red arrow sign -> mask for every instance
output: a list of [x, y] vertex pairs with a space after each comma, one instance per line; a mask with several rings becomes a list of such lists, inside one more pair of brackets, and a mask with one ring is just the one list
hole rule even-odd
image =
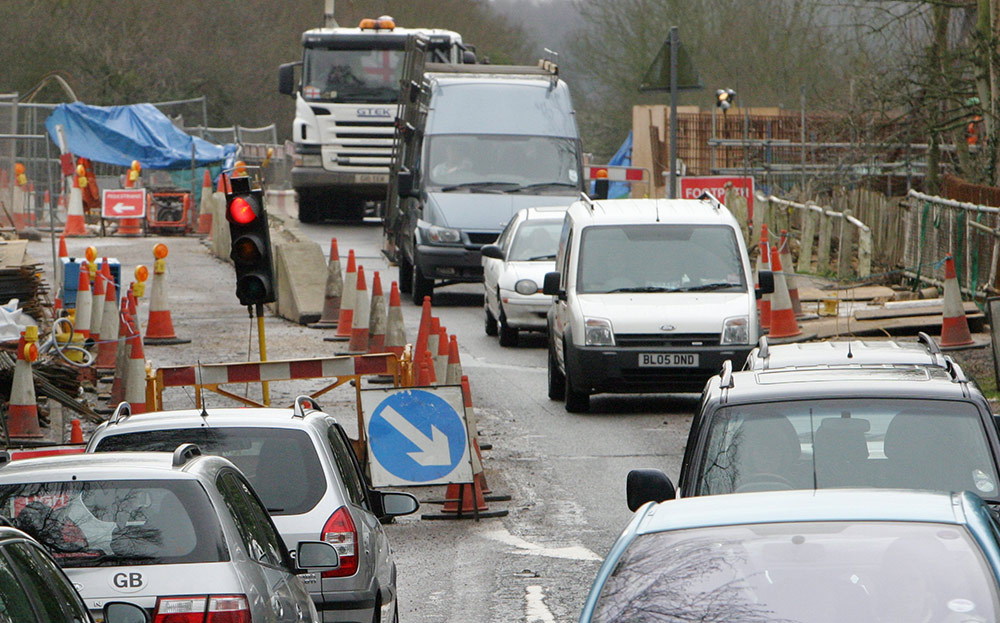
[[104, 189], [102, 196], [102, 218], [110, 219], [133, 218], [144, 218], [146, 205], [146, 189]]

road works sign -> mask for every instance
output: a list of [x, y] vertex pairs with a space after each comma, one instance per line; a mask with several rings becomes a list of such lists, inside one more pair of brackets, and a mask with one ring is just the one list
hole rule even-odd
[[686, 176], [680, 178], [680, 199], [696, 199], [704, 192], [708, 192], [714, 196], [721, 202], [725, 202], [726, 183], [731, 183], [736, 191], [743, 197], [747, 199], [748, 218], [753, 219], [753, 209], [754, 179], [750, 176], [743, 177], [733, 176]]
[[146, 199], [146, 189], [104, 189], [102, 195], [102, 218], [108, 219], [129, 218], [141, 218], [145, 217]]
[[362, 409], [369, 453], [372, 483], [374, 487], [462, 483], [473, 482], [473, 477], [463, 396], [461, 386], [438, 386], [440, 387], [377, 389], [361, 391]]

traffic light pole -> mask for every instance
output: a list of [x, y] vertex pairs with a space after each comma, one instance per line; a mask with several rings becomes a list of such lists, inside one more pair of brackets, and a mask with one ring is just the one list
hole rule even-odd
[[[257, 319], [257, 323], [259, 347], [260, 361], [263, 362], [267, 361], [264, 316], [263, 307], [263, 303], [256, 303], [255, 308]], [[262, 401], [265, 406], [270, 407], [269, 389], [269, 385], [268, 381], [261, 381], [262, 393]]]

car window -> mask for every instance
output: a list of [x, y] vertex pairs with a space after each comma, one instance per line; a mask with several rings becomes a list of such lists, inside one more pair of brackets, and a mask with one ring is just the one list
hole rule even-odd
[[224, 499], [243, 542], [249, 557], [264, 564], [277, 567], [285, 566], [285, 553], [279, 537], [265, 511], [250, 491], [249, 486], [234, 472], [225, 469], [217, 478], [217, 486]]
[[5, 548], [6, 552], [25, 588], [29, 588], [35, 605], [43, 615], [43, 621], [57, 622], [72, 621], [82, 622], [88, 620], [81, 613], [79, 596], [61, 573], [51, 568], [51, 563], [46, 560], [36, 547], [25, 542], [18, 542]]
[[[37, 621], [28, 596], [26, 587], [22, 586], [14, 573], [13, 563], [4, 553], [15, 544], [12, 543], [0, 548], [0, 623], [29, 623]], [[33, 590], [38, 590], [38, 587], [33, 587]]]
[[697, 491], [700, 495], [760, 490], [801, 489], [854, 486], [959, 491], [968, 490], [993, 501], [998, 497], [998, 481], [996, 465], [980, 413], [974, 404], [958, 401], [898, 399], [837, 399], [787, 401], [733, 406], [717, 410], [709, 422], [704, 454], [701, 458]]
[[844, 621], [997, 621], [998, 598], [995, 578], [976, 542], [964, 528], [950, 524], [844, 521], [826, 522], [755, 524], [670, 531], [637, 536], [629, 545], [600, 590], [592, 619], [594, 623], [649, 621], [791, 621], [803, 623], [832, 623]]
[[526, 221], [521, 226], [513, 238], [508, 261], [527, 261], [545, 259], [555, 260], [562, 221]]
[[495, 244], [500, 247], [505, 255], [509, 248], [511, 240], [512, 234], [515, 228], [515, 219], [512, 219], [502, 231]]
[[0, 486], [0, 513], [11, 518], [15, 526], [25, 531], [45, 546], [55, 560], [64, 568], [125, 565], [215, 562], [226, 560], [228, 556], [215, 513], [206, 492], [197, 481], [151, 480], [129, 481], [84, 481], [31, 483]]
[[353, 453], [336, 424], [330, 424], [327, 431], [328, 442], [339, 474], [352, 503], [363, 508], [368, 508], [365, 492], [366, 488], [353, 458]]
[[94, 451], [173, 451], [178, 445], [188, 442], [197, 444], [203, 453], [223, 456], [233, 462], [248, 479], [271, 515], [303, 514], [314, 508], [326, 491], [326, 480], [313, 443], [306, 431], [295, 429], [257, 427], [199, 427], [189, 428], [132, 432], [107, 436], [99, 440]]

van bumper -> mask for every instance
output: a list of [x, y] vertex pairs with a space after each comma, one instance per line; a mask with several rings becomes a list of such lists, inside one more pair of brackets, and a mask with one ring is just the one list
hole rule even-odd
[[[752, 345], [733, 345], [695, 348], [673, 347], [668, 349], [608, 347], [583, 347], [566, 343], [567, 352], [564, 359], [568, 374], [578, 389], [588, 389], [592, 393], [648, 393], [701, 392], [707, 380], [721, 370], [722, 363], [728, 359], [733, 361], [734, 368], [739, 369], [752, 349]], [[639, 365], [640, 355], [645, 353], [654, 354], [698, 354], [698, 365], [689, 367], [648, 367]]]
[[418, 244], [414, 266], [425, 278], [461, 282], [483, 282], [483, 270], [479, 248], [471, 249], [459, 246], [451, 247], [426, 245]]

